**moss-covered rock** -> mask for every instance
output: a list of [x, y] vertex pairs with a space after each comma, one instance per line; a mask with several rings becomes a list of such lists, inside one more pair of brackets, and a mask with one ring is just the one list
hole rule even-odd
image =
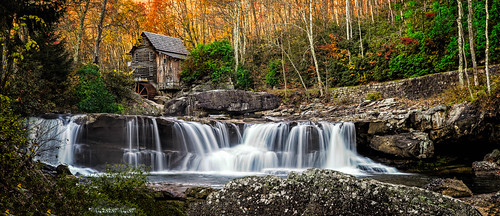
[[358, 179], [352, 176], [331, 170], [310, 169], [300, 174], [291, 172], [287, 180], [273, 176], [257, 177], [247, 177], [233, 180], [227, 183], [222, 190], [210, 194], [205, 202], [193, 203], [190, 207], [188, 214], [195, 215], [480, 215], [478, 211], [466, 203], [453, 198], [419, 188], [389, 184], [367, 179]]
[[426, 189], [446, 195], [452, 197], [469, 197], [473, 195], [472, 191], [460, 180], [447, 178], [445, 179], [437, 178], [439, 179], [434, 179], [433, 181], [423, 187]]
[[199, 186], [200, 187], [195, 187], [187, 188], [184, 193], [188, 198], [203, 199], [205, 199], [213, 192], [217, 190], [209, 187], [205, 187]]

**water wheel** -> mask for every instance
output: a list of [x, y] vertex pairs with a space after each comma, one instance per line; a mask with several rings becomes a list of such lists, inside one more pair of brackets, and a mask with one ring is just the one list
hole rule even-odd
[[156, 90], [153, 85], [152, 85], [148, 83], [137, 83], [136, 87], [136, 91], [141, 97], [146, 98], [151, 100], [152, 99], [156, 96]]

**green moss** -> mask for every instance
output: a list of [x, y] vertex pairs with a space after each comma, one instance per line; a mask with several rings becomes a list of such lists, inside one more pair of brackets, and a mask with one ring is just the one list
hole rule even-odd
[[372, 92], [368, 94], [366, 98], [366, 100], [376, 100], [382, 98], [382, 96], [380, 92]]

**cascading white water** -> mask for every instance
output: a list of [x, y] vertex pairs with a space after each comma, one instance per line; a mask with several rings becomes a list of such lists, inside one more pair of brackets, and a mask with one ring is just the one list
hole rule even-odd
[[[354, 173], [358, 173], [364, 171], [374, 173], [394, 173], [398, 170], [374, 162], [367, 158], [360, 156], [356, 151], [355, 129], [354, 124], [349, 122], [339, 123], [331, 123], [323, 122], [318, 125], [310, 122], [301, 122], [291, 127], [289, 123], [273, 123], [248, 125], [243, 134], [243, 141], [239, 144], [230, 147], [219, 148], [214, 143], [218, 135], [203, 133], [203, 128], [208, 126], [197, 123], [177, 122], [176, 127], [182, 133], [183, 143], [188, 146], [192, 145], [192, 150], [186, 157], [182, 167], [172, 170], [189, 171], [215, 171], [238, 172], [261, 172], [267, 169], [278, 169], [283, 168], [300, 169], [314, 167], [334, 169]], [[201, 127], [196, 129], [193, 127]]]
[[[151, 166], [152, 171], [168, 171], [227, 172], [268, 172], [293, 169], [303, 169], [312, 167], [333, 169], [355, 174], [360, 173], [397, 173], [396, 169], [376, 163], [368, 158], [359, 155], [356, 150], [355, 124], [348, 122], [335, 123], [291, 122], [245, 124], [242, 133], [239, 126], [232, 123], [214, 122], [213, 125], [169, 119], [134, 116], [125, 116], [123, 126], [119, 125], [109, 131], [118, 134], [123, 134], [123, 138], [105, 134], [92, 138], [94, 132], [82, 131], [83, 126], [74, 122], [72, 117], [53, 119], [35, 119], [36, 124], [48, 131], [44, 137], [57, 137], [46, 143], [47, 148], [59, 149], [55, 151], [48, 151], [41, 156], [46, 162], [55, 165], [63, 163], [71, 165], [80, 165], [94, 167], [103, 167], [105, 163], [126, 163], [136, 166], [144, 165]], [[85, 146], [85, 154], [75, 162], [74, 157], [79, 153], [81, 144]], [[115, 158], [117, 147], [121, 150], [121, 158]], [[78, 140], [85, 132], [85, 140], [80, 144]], [[115, 145], [111, 148], [107, 146], [107, 142], [111, 142]], [[33, 137], [39, 136], [32, 132]], [[101, 141], [104, 137], [107, 141]]]
[[138, 121], [137, 117], [131, 119], [129, 119], [126, 124], [126, 128], [127, 140], [128, 147], [129, 148], [125, 149], [124, 156], [124, 161], [131, 165], [135, 166], [136, 168], [139, 164], [140, 159], [141, 161], [141, 156], [139, 150], [139, 129], [137, 121]]
[[75, 123], [71, 116], [66, 119], [62, 117], [46, 120], [37, 118], [29, 118], [30, 139], [39, 146], [38, 152], [39, 156], [34, 159], [40, 160], [48, 164], [54, 165], [63, 164], [73, 164], [74, 159], [73, 155], [78, 152], [80, 146], [76, 142], [80, 133], [81, 126]]
[[74, 119], [80, 118], [82, 116], [59, 116], [61, 117], [51, 119], [33, 118], [28, 119], [29, 132], [30, 140], [39, 146], [35, 160], [39, 160], [44, 163], [54, 166], [58, 166], [60, 164], [68, 165], [71, 171], [76, 174], [90, 174], [96, 171], [92, 169], [73, 166], [74, 162], [74, 155], [80, 153], [82, 144], [78, 143], [78, 140], [81, 134], [82, 125], [75, 123]]
[[[128, 119], [126, 123], [127, 146], [124, 150], [123, 157], [123, 161], [135, 167], [137, 167], [144, 164], [146, 158], [149, 158], [152, 171], [160, 171], [165, 169], [165, 154], [162, 150], [160, 135], [157, 123], [156, 118], [147, 118], [134, 116]], [[144, 150], [146, 151], [141, 150], [141, 144], [144, 145], [144, 142], [147, 142], [147, 138], [149, 135], [152, 139], [154, 149]]]
[[154, 154], [155, 152], [155, 159], [153, 168], [155, 170], [164, 170], [164, 167], [165, 155], [162, 150], [160, 137], [159, 135], [158, 126], [155, 118], [152, 119], [153, 133], [155, 146], [156, 148]]

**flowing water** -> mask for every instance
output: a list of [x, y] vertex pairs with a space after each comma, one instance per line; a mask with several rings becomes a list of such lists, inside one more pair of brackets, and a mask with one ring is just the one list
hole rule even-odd
[[268, 174], [285, 175], [291, 170], [303, 170], [310, 167], [332, 169], [356, 175], [379, 174], [393, 174], [398, 173], [396, 169], [380, 164], [360, 155], [356, 151], [355, 125], [350, 122], [284, 122], [241, 124], [218, 121], [207, 124], [172, 119], [138, 116], [119, 116], [117, 120], [110, 120], [91, 123], [80, 123], [87, 116], [60, 116], [52, 119], [36, 118], [30, 119], [32, 129], [31, 134], [43, 143], [39, 159], [52, 165], [69, 164], [76, 173], [85, 174], [95, 169], [102, 170], [105, 164], [126, 163], [135, 166], [146, 165], [152, 168], [152, 181], [167, 181], [171, 179], [205, 178], [209, 181], [228, 181], [225, 179], [247, 175], [263, 175]]

